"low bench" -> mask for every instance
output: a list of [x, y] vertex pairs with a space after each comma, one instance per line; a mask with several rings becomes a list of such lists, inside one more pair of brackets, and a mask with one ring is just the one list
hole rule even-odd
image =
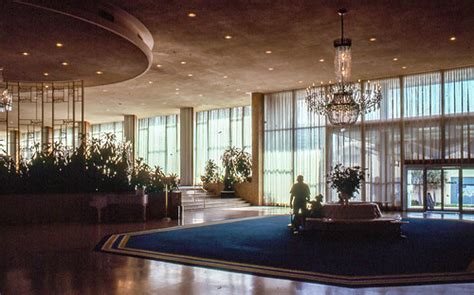
[[324, 234], [344, 233], [348, 232], [355, 233], [375, 235], [392, 236], [401, 237], [401, 225], [409, 223], [395, 218], [386, 217], [382, 217], [370, 219], [344, 219], [322, 218], [316, 218], [306, 217], [303, 226], [304, 230], [310, 230], [319, 231]]

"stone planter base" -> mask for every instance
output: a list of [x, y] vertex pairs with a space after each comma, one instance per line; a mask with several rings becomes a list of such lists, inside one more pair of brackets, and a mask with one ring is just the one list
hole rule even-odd
[[178, 208], [181, 208], [181, 192], [177, 191], [173, 191], [168, 194], [169, 199], [168, 202], [168, 214], [166, 214], [165, 192], [156, 193], [152, 193], [148, 194], [148, 198], [147, 219], [160, 219], [165, 217], [169, 217], [172, 219], [178, 219], [179, 215]]

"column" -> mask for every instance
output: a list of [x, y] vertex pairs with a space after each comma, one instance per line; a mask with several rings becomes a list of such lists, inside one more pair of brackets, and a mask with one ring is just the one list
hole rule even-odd
[[251, 96], [252, 118], [252, 180], [251, 182], [254, 199], [248, 200], [254, 205], [263, 205], [263, 159], [264, 137], [264, 95], [261, 93], [252, 93]]
[[53, 144], [54, 133], [53, 135], [53, 128], [49, 126], [45, 126], [42, 128], [41, 137], [41, 144], [43, 151], [47, 152], [52, 150], [51, 149]]
[[135, 115], [124, 115], [123, 130], [123, 135], [125, 142], [129, 142], [130, 143], [131, 151], [131, 157], [132, 163], [135, 163], [137, 148], [136, 149], [137, 145], [138, 135], [137, 137], [138, 131], [138, 127], [137, 116]]
[[79, 126], [77, 130], [78, 132], [78, 138], [79, 140], [77, 144], [76, 143], [76, 147], [79, 147], [80, 144], [86, 144], [89, 139], [90, 139], [91, 135], [91, 126], [90, 122], [85, 121], [83, 122], [79, 122]]
[[9, 138], [8, 147], [8, 153], [13, 160], [14, 160], [17, 166], [19, 163], [20, 153], [19, 146], [20, 134], [18, 130], [10, 130], [9, 133], [8, 140]]
[[194, 175], [194, 171], [193, 167], [194, 161], [193, 157], [194, 147], [194, 112], [193, 108], [181, 108], [180, 111], [180, 185], [193, 185]]

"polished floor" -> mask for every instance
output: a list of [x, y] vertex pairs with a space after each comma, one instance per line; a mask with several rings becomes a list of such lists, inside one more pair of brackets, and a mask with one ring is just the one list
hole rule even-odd
[[[457, 294], [474, 294], [474, 284], [433, 285], [377, 288], [353, 289], [254, 276], [250, 275], [141, 259], [95, 252], [92, 249], [105, 234], [174, 226], [178, 224], [174, 221], [168, 222], [155, 221], [144, 223], [106, 224], [99, 225], [87, 224], [60, 224], [13, 226], [0, 226], [1, 249], [0, 256], [0, 295], [13, 294]], [[287, 208], [249, 207], [238, 209], [211, 209], [185, 212], [184, 224], [189, 224], [263, 215], [287, 213]], [[429, 214], [412, 213], [409, 217], [454, 219], [474, 221], [474, 215], [433, 213]]]

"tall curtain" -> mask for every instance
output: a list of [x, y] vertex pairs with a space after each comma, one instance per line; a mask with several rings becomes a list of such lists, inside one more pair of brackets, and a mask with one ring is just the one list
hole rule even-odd
[[123, 122], [111, 122], [113, 123], [109, 123], [95, 124], [91, 125], [91, 134], [92, 138], [100, 139], [101, 138], [106, 134], [110, 133], [115, 135], [116, 139], [116, 140], [121, 141], [123, 140]]
[[267, 204], [288, 203], [288, 189], [297, 174], [303, 174], [312, 188], [312, 194], [325, 191], [328, 195], [327, 200], [336, 200], [336, 193], [327, 187], [324, 177], [334, 165], [341, 163], [346, 166], [360, 165], [369, 169], [365, 184], [357, 198], [362, 200], [381, 202], [399, 206], [402, 201], [401, 179], [403, 166], [413, 164], [422, 165], [428, 163], [460, 163], [474, 158], [474, 67], [411, 75], [374, 81], [380, 83], [383, 97], [379, 110], [368, 113], [354, 125], [339, 127], [324, 124], [324, 119], [307, 112], [303, 91], [287, 91], [265, 95], [264, 182], [264, 199]]
[[180, 170], [179, 161], [179, 115], [169, 115], [167, 116], [162, 116], [140, 119], [138, 123], [138, 157], [143, 159], [147, 164], [153, 167], [158, 165], [166, 174], [173, 173], [179, 174]]
[[265, 105], [264, 112], [265, 131], [264, 132], [264, 144], [265, 148], [264, 157], [264, 200], [266, 204], [283, 204], [289, 202], [289, 191], [294, 180], [293, 159], [293, 144], [294, 126], [293, 122], [294, 118], [293, 109], [294, 105], [293, 100], [293, 92], [282, 92], [263, 96]]
[[221, 170], [221, 158], [225, 150], [231, 146], [245, 149], [245, 151], [251, 153], [251, 143], [252, 139], [251, 126], [251, 106], [240, 107], [210, 110], [196, 113], [195, 128], [194, 166], [195, 184], [201, 183], [200, 177], [203, 173], [207, 160], [213, 160]]

